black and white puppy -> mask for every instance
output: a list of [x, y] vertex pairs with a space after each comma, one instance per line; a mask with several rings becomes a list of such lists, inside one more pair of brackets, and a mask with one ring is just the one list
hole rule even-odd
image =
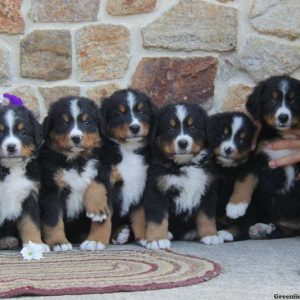
[[[244, 184], [240, 184], [236, 197], [231, 197], [231, 212], [236, 212], [241, 205], [247, 207], [249, 203], [249, 199], [245, 198], [245, 194], [250, 194], [255, 190], [252, 199], [251, 208], [255, 211], [256, 219], [256, 223], [264, 223], [252, 226], [249, 232], [251, 237], [255, 238], [264, 237], [280, 237], [293, 234], [300, 229], [300, 209], [299, 184], [295, 179], [298, 172], [298, 165], [293, 165], [281, 168], [273, 169], [269, 168], [268, 163], [271, 159], [277, 159], [288, 155], [295, 154], [295, 150], [291, 149], [283, 150], [273, 150], [268, 148], [267, 144], [271, 141], [288, 138], [296, 138], [296, 136], [291, 135], [287, 129], [300, 128], [300, 81], [287, 76], [276, 76], [261, 82], [256, 86], [253, 92], [249, 97], [246, 104], [247, 109], [254, 120], [261, 123], [261, 130], [258, 139], [258, 144], [255, 156], [250, 163], [251, 168], [249, 169]], [[228, 215], [232, 217], [237, 215], [229, 213]]]
[[50, 108], [48, 115], [44, 121], [45, 143], [41, 150], [39, 162], [42, 172], [40, 199], [40, 204], [42, 211], [42, 219], [43, 237], [46, 243], [56, 251], [67, 251], [72, 249], [72, 242], [82, 242], [80, 246], [81, 250], [102, 250], [109, 241], [111, 221], [109, 215], [109, 208], [107, 202], [105, 177], [102, 181], [98, 171], [100, 152], [102, 140], [99, 130], [100, 124], [100, 116], [96, 104], [90, 99], [70, 96], [62, 98], [53, 104]]
[[156, 123], [153, 136], [152, 155], [152, 160], [149, 168], [147, 186], [145, 192], [144, 203], [147, 226], [147, 249], [162, 249], [171, 247], [168, 237], [168, 229], [176, 239], [184, 238], [185, 234], [196, 229], [198, 239], [207, 244], [218, 244], [223, 242], [223, 238], [218, 233], [216, 229], [215, 214], [217, 199], [214, 174], [211, 168], [206, 147], [206, 136], [207, 116], [205, 112], [198, 104], [169, 104], [160, 110]]
[[110, 167], [112, 188], [109, 198], [109, 202], [113, 210], [113, 242], [117, 244], [123, 244], [127, 242], [129, 238], [129, 229], [125, 226], [130, 224], [135, 240], [140, 241], [145, 239], [145, 221], [144, 212], [141, 203], [146, 181], [148, 164], [149, 135], [152, 129], [152, 124], [154, 119], [155, 109], [148, 96], [139, 91], [131, 89], [118, 90], [108, 98], [104, 100], [101, 107], [102, 121], [102, 128], [106, 139], [104, 143], [105, 152], [108, 154], [103, 156], [102, 164]]
[[43, 141], [43, 134], [42, 127], [38, 122], [30, 111], [24, 107], [12, 106], [0, 106], [0, 195], [0, 244], [5, 248], [11, 246], [14, 239], [18, 239], [23, 246], [30, 242], [42, 245], [45, 252], [49, 252], [49, 247], [43, 243], [41, 239], [40, 222], [38, 200], [40, 177], [39, 169], [36, 158], [40, 147]]
[[227, 112], [213, 115], [209, 117], [207, 129], [207, 136], [209, 147], [214, 155], [216, 162], [216, 173], [218, 177], [218, 184], [217, 191], [218, 195], [217, 214], [218, 227], [223, 230], [220, 232], [226, 241], [231, 241], [239, 239], [244, 239], [248, 238], [248, 223], [241, 219], [233, 220], [226, 218], [226, 207], [228, 214], [232, 215], [231, 206], [227, 206], [234, 191], [234, 187], [236, 183], [243, 182], [248, 172], [249, 167], [247, 163], [252, 149], [252, 143], [255, 136], [256, 128], [253, 121], [244, 113], [240, 112]]

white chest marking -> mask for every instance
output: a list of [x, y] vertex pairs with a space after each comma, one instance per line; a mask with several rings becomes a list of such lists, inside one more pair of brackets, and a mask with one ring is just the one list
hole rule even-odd
[[[295, 168], [292, 166], [286, 166], [284, 168], [286, 175], [286, 180], [284, 188], [283, 187], [280, 191], [280, 193], [284, 193], [287, 192], [292, 188], [294, 184], [295, 175]], [[286, 156], [294, 155], [298, 152], [295, 150], [290, 149], [282, 150], [276, 150], [264, 149], [263, 152], [268, 155], [269, 159], [272, 160], [276, 160]]]
[[170, 175], [162, 176], [161, 180], [162, 180], [161, 185], [164, 191], [166, 191], [172, 187], [174, 187], [180, 190], [180, 194], [174, 200], [176, 207], [176, 214], [178, 214], [186, 212], [191, 213], [194, 208], [198, 207], [201, 203], [201, 197], [205, 194], [207, 185], [209, 181], [208, 177], [205, 173], [203, 169], [192, 166], [186, 166], [182, 168], [183, 174], [179, 176], [175, 175]]
[[135, 153], [132, 149], [128, 149], [122, 146], [121, 145], [122, 162], [117, 165], [117, 167], [121, 175], [123, 180], [123, 184], [121, 189], [122, 195], [122, 201], [121, 216], [125, 216], [128, 212], [131, 206], [139, 203], [141, 199], [145, 186], [147, 171], [148, 166], [144, 164], [144, 157]]
[[78, 216], [82, 212], [84, 208], [83, 203], [83, 197], [84, 193], [88, 186], [97, 174], [97, 161], [93, 159], [89, 160], [81, 173], [78, 173], [77, 170], [72, 169], [68, 170], [63, 170], [63, 181], [68, 185], [70, 189], [70, 193], [66, 201], [66, 214], [68, 218], [74, 218]]
[[18, 165], [10, 168], [10, 174], [5, 177], [3, 181], [0, 182], [0, 226], [6, 219], [13, 221], [17, 219], [20, 215], [22, 211], [22, 205], [24, 200], [28, 197], [32, 190], [36, 188], [36, 182], [32, 181], [25, 177], [25, 170], [22, 165]]

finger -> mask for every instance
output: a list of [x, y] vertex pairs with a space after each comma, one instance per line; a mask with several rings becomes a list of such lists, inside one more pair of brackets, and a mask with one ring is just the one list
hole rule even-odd
[[300, 150], [300, 140], [298, 139], [296, 140], [292, 139], [289, 139], [285, 140], [280, 140], [273, 142], [268, 145], [268, 149], [276, 150], [287, 149], [292, 149], [299, 148]]
[[300, 137], [300, 129], [289, 129], [284, 132], [287, 134], [293, 134], [299, 137]]
[[286, 156], [282, 158], [275, 160], [271, 160], [269, 163], [269, 167], [274, 168], [286, 166], [292, 165], [296, 163], [300, 162], [300, 153], [297, 154], [289, 156]]

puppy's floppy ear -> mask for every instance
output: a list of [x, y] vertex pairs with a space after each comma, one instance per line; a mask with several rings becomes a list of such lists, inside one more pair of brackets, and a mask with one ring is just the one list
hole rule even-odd
[[45, 117], [42, 124], [44, 136], [46, 140], [47, 136], [48, 137], [50, 130], [50, 122], [49, 115]]
[[110, 98], [107, 98], [103, 99], [101, 106], [99, 109], [100, 127], [100, 132], [101, 132], [105, 135], [107, 135], [107, 125], [108, 119], [107, 121], [108, 115], [108, 103], [110, 100]]
[[38, 150], [41, 147], [44, 140], [43, 127], [37, 120], [31, 111], [29, 111], [30, 119], [33, 126], [34, 131], [34, 135], [35, 143]]
[[260, 121], [262, 117], [262, 99], [264, 91], [266, 86], [266, 82], [264, 81], [262, 81], [255, 87], [253, 92], [249, 96], [246, 103], [246, 108], [249, 113], [254, 120], [256, 121]]

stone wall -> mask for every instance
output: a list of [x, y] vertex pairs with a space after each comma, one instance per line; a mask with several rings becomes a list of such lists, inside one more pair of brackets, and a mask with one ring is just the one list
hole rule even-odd
[[291, 74], [300, 80], [300, 0], [50, 0], [0, 0], [0, 92], [11, 92], [23, 97], [27, 105], [41, 118], [45, 115], [49, 104], [61, 96], [69, 94], [86, 96], [99, 100], [119, 88], [130, 86], [146, 91], [157, 104], [178, 100], [196, 100], [212, 111], [218, 111], [239, 108], [255, 83], [271, 75], [280, 74]]

